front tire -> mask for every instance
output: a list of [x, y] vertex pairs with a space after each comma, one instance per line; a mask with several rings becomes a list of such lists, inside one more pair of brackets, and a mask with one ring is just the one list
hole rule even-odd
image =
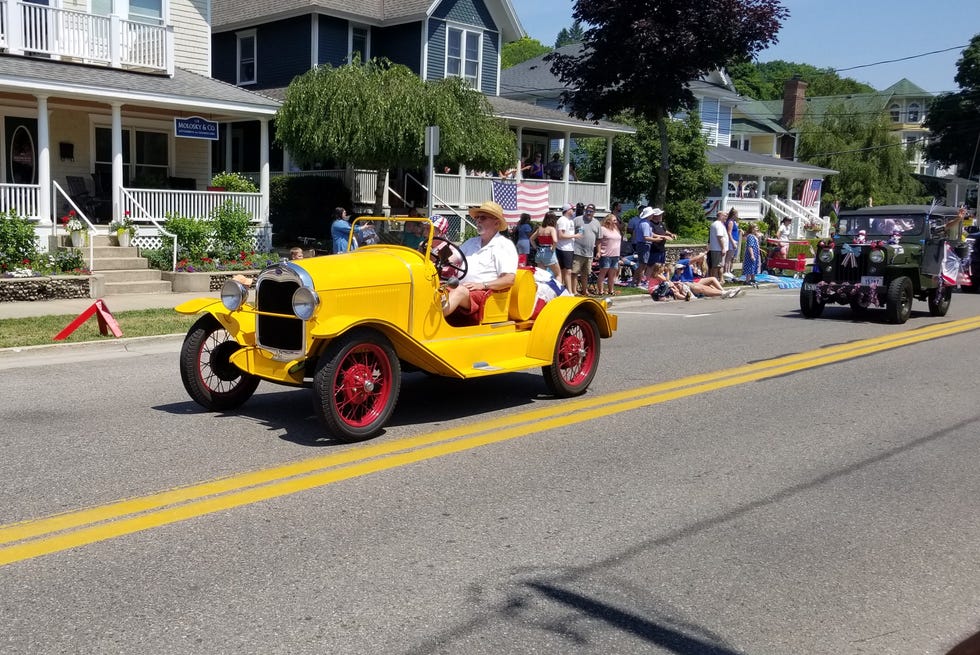
[[817, 300], [818, 292], [814, 290], [806, 290], [807, 284], [817, 284], [820, 280], [820, 274], [811, 272], [805, 275], [801, 289], [800, 302], [801, 311], [804, 317], [811, 319], [820, 318], [826, 304]]
[[889, 322], [899, 324], [904, 324], [910, 316], [913, 296], [913, 288], [911, 280], [904, 275], [893, 280], [888, 286], [886, 300], [886, 317]]
[[241, 347], [212, 315], [204, 315], [192, 326], [186, 336], [180, 351], [180, 375], [185, 389], [194, 401], [209, 411], [221, 411], [239, 407], [251, 397], [259, 384], [260, 379], [243, 371], [230, 362], [230, 357]]
[[940, 317], [947, 314], [951, 301], [951, 297], [952, 287], [944, 285], [929, 292], [928, 299], [928, 304], [930, 315]]
[[375, 332], [361, 331], [342, 336], [332, 342], [319, 360], [313, 382], [315, 411], [329, 434], [343, 442], [357, 442], [377, 436], [383, 429], [393, 410], [399, 394], [401, 377], [400, 365], [396, 353], [387, 338]]
[[545, 382], [550, 392], [559, 397], [572, 397], [584, 394], [596, 373], [600, 354], [600, 341], [598, 328], [594, 319], [584, 310], [576, 310], [566, 321], [561, 330], [556, 341], [553, 359], [553, 364], [542, 369]]

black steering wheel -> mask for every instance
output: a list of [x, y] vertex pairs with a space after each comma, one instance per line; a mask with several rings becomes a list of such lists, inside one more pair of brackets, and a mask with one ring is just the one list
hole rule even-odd
[[[450, 241], [441, 237], [432, 237], [430, 253], [430, 259], [435, 266], [440, 280], [445, 282], [454, 277], [458, 279], [464, 278], [468, 270], [468, 264], [465, 256], [457, 245]], [[424, 241], [418, 249], [424, 254], [426, 246]]]

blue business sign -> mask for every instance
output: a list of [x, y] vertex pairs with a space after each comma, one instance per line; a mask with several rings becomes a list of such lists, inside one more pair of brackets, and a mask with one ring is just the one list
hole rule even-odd
[[210, 121], [198, 116], [191, 116], [193, 117], [183, 118], [175, 117], [174, 121], [175, 129], [176, 137], [218, 140], [218, 123], [214, 121]]

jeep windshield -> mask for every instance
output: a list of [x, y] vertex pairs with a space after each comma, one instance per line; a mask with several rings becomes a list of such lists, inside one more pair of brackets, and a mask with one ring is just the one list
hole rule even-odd
[[841, 217], [838, 222], [837, 234], [844, 236], [855, 236], [864, 230], [866, 237], [891, 237], [895, 231], [904, 236], [916, 236], [922, 233], [925, 220], [923, 215], [898, 214], [890, 215], [877, 214], [868, 216], [853, 215]]

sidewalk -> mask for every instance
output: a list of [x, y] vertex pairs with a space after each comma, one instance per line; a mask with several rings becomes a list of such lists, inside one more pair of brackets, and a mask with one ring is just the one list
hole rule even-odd
[[[52, 315], [71, 315], [76, 316], [92, 305], [96, 300], [88, 298], [79, 299], [63, 299], [36, 301], [10, 302], [0, 302], [0, 320], [5, 319]], [[162, 293], [130, 294], [111, 296], [102, 300], [111, 312], [158, 308], [172, 308], [188, 300], [200, 297], [220, 298], [220, 291], [206, 293]]]

